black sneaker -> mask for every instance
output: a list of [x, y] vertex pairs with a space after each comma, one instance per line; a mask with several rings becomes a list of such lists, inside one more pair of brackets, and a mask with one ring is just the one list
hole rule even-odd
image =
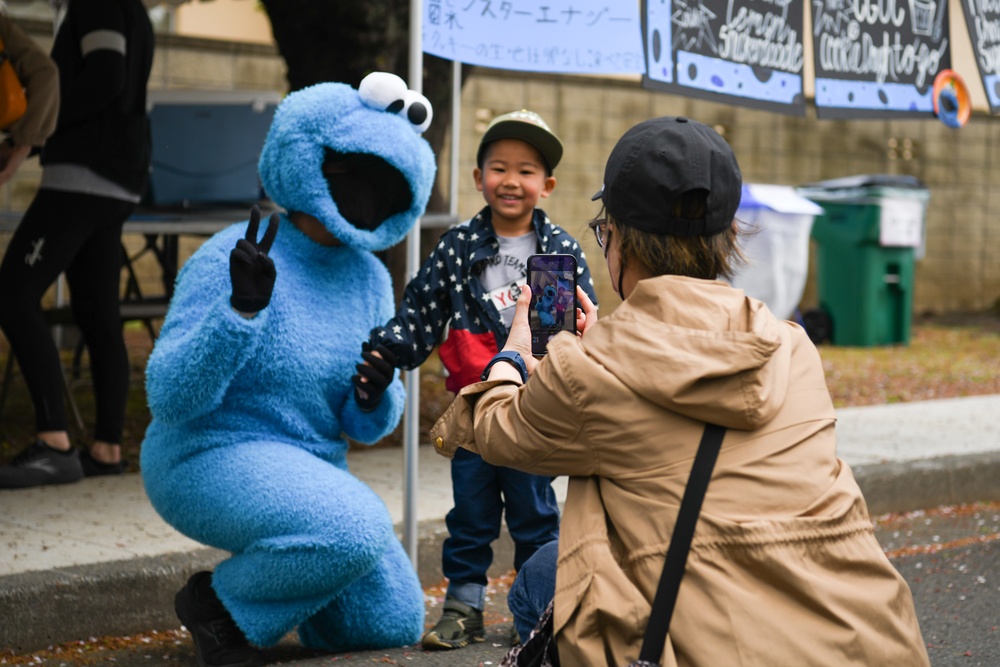
[[485, 640], [483, 612], [463, 603], [449, 595], [445, 601], [441, 618], [434, 627], [423, 636], [421, 643], [424, 649], [453, 649], [465, 647], [472, 642], [481, 642]]
[[175, 610], [178, 617], [190, 633], [195, 644], [197, 661], [200, 667], [253, 667], [265, 664], [261, 652], [250, 644], [229, 613], [219, 600], [211, 586], [211, 572], [203, 571], [193, 575], [182, 589], [175, 595]]
[[61, 484], [79, 481], [84, 476], [78, 452], [74, 447], [65, 452], [53, 448], [39, 440], [34, 443], [18, 454], [8, 465], [0, 467], [0, 488], [25, 488], [50, 484]]
[[117, 475], [122, 474], [126, 471], [127, 461], [123, 460], [116, 463], [104, 463], [93, 458], [87, 449], [80, 452], [80, 460], [84, 476], [88, 477], [112, 475]]

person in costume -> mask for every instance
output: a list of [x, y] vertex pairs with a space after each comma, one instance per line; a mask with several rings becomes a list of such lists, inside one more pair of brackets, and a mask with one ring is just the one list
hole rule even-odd
[[553, 327], [556, 322], [553, 312], [556, 301], [556, 288], [552, 285], [548, 285], [543, 288], [542, 294], [539, 298], [536, 307], [537, 314], [542, 326], [549, 327]]
[[[259, 665], [260, 651], [296, 628], [304, 646], [335, 652], [411, 644], [420, 638], [424, 619], [423, 592], [380, 498], [347, 470], [348, 439], [371, 445], [395, 429], [404, 407], [404, 391], [398, 377], [371, 388], [373, 401], [361, 404], [352, 397], [357, 350], [370, 331], [394, 312], [390, 273], [373, 253], [400, 242], [425, 210], [436, 168], [432, 149], [420, 135], [432, 120], [429, 102], [393, 74], [372, 73], [355, 89], [343, 83], [322, 83], [290, 94], [278, 107], [260, 156], [259, 171], [267, 196], [288, 212], [272, 215], [262, 234], [256, 207], [248, 221], [236, 224], [207, 240], [182, 267], [169, 311], [147, 367], [147, 391], [152, 419], [142, 446], [142, 474], [152, 504], [166, 521], [190, 538], [233, 553], [211, 572], [197, 572], [176, 596], [176, 612], [193, 636], [201, 665]], [[365, 358], [381, 362], [370, 350]]]

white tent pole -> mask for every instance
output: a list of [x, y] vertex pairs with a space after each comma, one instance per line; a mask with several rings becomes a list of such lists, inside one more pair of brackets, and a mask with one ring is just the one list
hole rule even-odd
[[[418, 465], [419, 457], [420, 372], [418, 367], [406, 373], [406, 395], [403, 436], [404, 476], [404, 495], [403, 499], [404, 523], [403, 545], [414, 567], [418, 567], [417, 500], [419, 485]], [[411, 0], [409, 28], [410, 39], [409, 50], [409, 88], [422, 93], [423, 58], [422, 53], [422, 1]], [[420, 257], [421, 225], [419, 219], [407, 236], [406, 281], [410, 280], [419, 269]]]
[[460, 141], [461, 117], [461, 87], [462, 64], [459, 60], [454, 60], [453, 65], [452, 92], [451, 136], [450, 172], [449, 177], [449, 213], [454, 220], [458, 215], [458, 198]]

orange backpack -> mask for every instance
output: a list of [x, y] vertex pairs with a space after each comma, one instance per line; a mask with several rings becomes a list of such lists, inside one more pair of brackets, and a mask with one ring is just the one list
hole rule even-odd
[[24, 115], [27, 105], [24, 89], [15, 71], [2, 39], [0, 39], [0, 129], [6, 129]]

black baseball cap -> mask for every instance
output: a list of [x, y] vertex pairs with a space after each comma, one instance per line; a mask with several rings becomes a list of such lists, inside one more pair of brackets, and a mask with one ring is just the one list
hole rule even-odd
[[[710, 236], [728, 229], [733, 221], [742, 196], [742, 178], [739, 166], [730, 146], [714, 129], [702, 123], [683, 117], [661, 117], [642, 122], [628, 130], [618, 141], [606, 163], [603, 187], [591, 199], [601, 199], [607, 211], [616, 222], [655, 234], [678, 236]], [[696, 219], [678, 218], [673, 215], [674, 203], [682, 194], [694, 190], [705, 190], [708, 194], [705, 217]]]
[[485, 150], [489, 143], [502, 139], [518, 139], [528, 143], [537, 149], [547, 164], [550, 171], [555, 169], [563, 154], [563, 147], [559, 139], [538, 113], [524, 109], [496, 116], [489, 124], [481, 140], [477, 155], [477, 165], [481, 165]]

